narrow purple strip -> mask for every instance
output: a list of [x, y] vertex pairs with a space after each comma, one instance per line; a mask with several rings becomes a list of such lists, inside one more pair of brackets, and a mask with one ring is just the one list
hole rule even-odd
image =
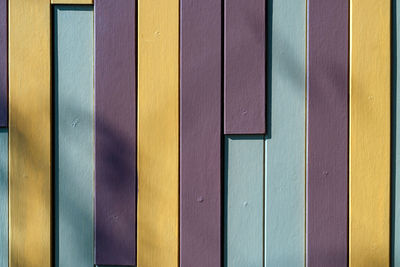
[[222, 0], [181, 0], [181, 52], [180, 77], [181, 81], [180, 104], [180, 266], [203, 267], [221, 267], [221, 169], [222, 101], [221, 97], [222, 93], [221, 81], [222, 67], [221, 51], [222, 41]]
[[95, 0], [95, 11], [95, 180], [95, 265], [135, 265], [136, 259], [136, 121], [136, 76], [135, 63], [136, 23], [135, 0]]
[[265, 53], [266, 49], [265, 8], [265, 0], [225, 0], [225, 71], [224, 128], [225, 134], [265, 134], [266, 128], [266, 91], [265, 80], [266, 72], [265, 68], [266, 57]]
[[309, 0], [309, 18], [308, 27], [309, 31], [308, 50], [309, 55], [308, 76], [308, 218], [307, 239], [308, 249], [307, 259], [309, 267], [325, 266], [338, 267], [347, 266], [348, 251], [348, 99], [348, 22], [349, 0]]
[[0, 0], [0, 127], [8, 127], [8, 111], [7, 113], [8, 107], [7, 108], [8, 99], [7, 89], [8, 85], [8, 55], [7, 44], [8, 40], [7, 19], [7, 0]]

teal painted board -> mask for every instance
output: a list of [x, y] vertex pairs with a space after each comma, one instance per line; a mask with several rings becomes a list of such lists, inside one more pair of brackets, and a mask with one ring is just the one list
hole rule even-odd
[[225, 137], [225, 155], [224, 212], [224, 222], [225, 228], [224, 239], [224, 257], [225, 267], [247, 266], [256, 267], [263, 267], [263, 229], [264, 203], [264, 140], [263, 136], [243, 136], [229, 136]]
[[77, 266], [88, 267], [94, 265], [93, 228], [94, 145], [94, 98], [93, 75], [93, 8], [86, 6], [54, 6], [54, 94], [55, 122], [54, 126], [55, 156], [55, 261], [57, 267], [64, 267]]
[[400, 20], [398, 16], [400, 13], [400, 6], [397, 2], [397, 0], [392, 0], [392, 17], [393, 21], [392, 26], [392, 99], [391, 97], [392, 105], [392, 128], [391, 147], [392, 145], [391, 170], [392, 183], [391, 190], [391, 234], [391, 266], [396, 267], [400, 267], [400, 128], [399, 130], [400, 122], [400, 94], [398, 90], [400, 87], [400, 69], [398, 65], [400, 61], [400, 57], [398, 54], [400, 43], [397, 38], [400, 36]]
[[306, 90], [305, 83], [306, 73], [305, 69], [306, 63], [306, 0], [270, 0], [268, 10], [268, 52], [269, 56], [268, 69], [268, 103], [268, 133], [266, 141], [266, 154], [265, 169], [266, 177], [265, 190], [266, 194], [265, 201], [265, 266], [284, 267], [305, 267], [305, 207], [306, 195], [305, 189], [306, 185], [305, 178], [305, 152]]
[[0, 266], [8, 266], [8, 129], [0, 129]]

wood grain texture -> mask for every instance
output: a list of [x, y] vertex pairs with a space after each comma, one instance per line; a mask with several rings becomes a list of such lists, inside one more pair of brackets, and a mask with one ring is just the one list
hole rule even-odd
[[0, 132], [0, 266], [8, 266], [8, 228], [9, 230], [8, 223], [8, 202], [8, 154], [8, 129], [1, 129]]
[[94, 5], [95, 13], [95, 93], [96, 97], [95, 104], [95, 169], [96, 189], [95, 208], [95, 263], [106, 265], [136, 265], [136, 199], [137, 195], [136, 184], [136, 64], [135, 54], [136, 36], [135, 26], [136, 22], [135, 0], [96, 0]]
[[253, 0], [249, 1], [241, 0], [224, 0], [225, 6], [225, 63], [224, 106], [224, 130], [225, 134], [264, 134], [266, 129], [266, 108], [265, 63], [266, 38], [265, 19], [265, 0]]
[[163, 266], [178, 267], [179, 249], [179, 166], [179, 27], [179, 0], [138, 0], [138, 7], [138, 163], [138, 236], [137, 265], [143, 267]]
[[389, 266], [390, 192], [390, 40], [390, 15], [391, 11], [390, 0], [377, 1], [371, 0], [351, 0], [350, 5], [350, 141], [350, 155], [349, 176], [350, 182], [349, 247], [349, 267]]
[[204, 266], [219, 267], [221, 263], [221, 137], [222, 132], [221, 125], [222, 116], [221, 111], [221, 91], [221, 44], [222, 40], [221, 31], [222, 18], [221, 7], [221, 1], [209, 0], [181, 0], [181, 22], [180, 79], [181, 83], [180, 98], [180, 235], [180, 266], [200, 267]]
[[268, 46], [268, 56], [270, 60], [268, 66], [269, 93], [267, 97], [269, 109], [268, 124], [268, 133], [266, 141], [265, 184], [265, 266], [290, 267], [305, 267], [305, 192], [306, 106], [306, 20], [306, 2], [302, 0], [269, 1], [268, 12], [269, 37]]
[[50, 0], [37, 0], [33, 1], [19, 0], [9, 0], [9, 7], [9, 217], [9, 267], [51, 267], [51, 191], [52, 186], [51, 179], [51, 95], [50, 24]]
[[93, 266], [94, 262], [93, 230], [94, 166], [94, 119], [93, 52], [94, 41], [93, 32], [93, 7], [71, 6], [64, 6], [58, 5], [53, 10], [53, 31], [54, 93], [54, 112], [55, 164], [55, 261], [56, 266]]
[[225, 139], [225, 149], [224, 206], [224, 225], [225, 233], [224, 248], [225, 252], [224, 259], [225, 267], [244, 266], [263, 267], [263, 227], [264, 205], [264, 140], [263, 136], [227, 136]]
[[309, 267], [317, 266], [334, 267], [347, 266], [348, 250], [348, 98], [348, 34], [349, 24], [348, 20], [349, 6], [348, 0], [308, 0], [308, 9], [308, 112], [307, 187], [307, 261]]
[[6, 0], [0, 0], [0, 127], [8, 127], [8, 105], [7, 107], [8, 99], [7, 93], [8, 85], [8, 49], [7, 45], [8, 35], [8, 25], [7, 21], [8, 1]]
[[95, 0], [51, 0], [51, 4], [72, 4], [76, 5], [83, 4], [93, 4], [93, 1]]

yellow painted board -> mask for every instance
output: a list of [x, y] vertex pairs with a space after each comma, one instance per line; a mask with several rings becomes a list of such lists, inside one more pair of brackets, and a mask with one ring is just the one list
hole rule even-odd
[[390, 17], [390, 0], [350, 0], [350, 11], [350, 98], [350, 153], [349, 176], [350, 181], [349, 212], [349, 267], [380, 267], [389, 266], [390, 228]]
[[177, 267], [179, 254], [179, 166], [179, 61], [179, 0], [138, 0], [138, 216], [138, 230], [137, 265], [141, 267], [152, 267], [156, 266]]
[[51, 267], [51, 261], [51, 133], [51, 88], [50, 31], [51, 27], [50, 14], [50, 0], [9, 0], [9, 267]]
[[51, 4], [93, 4], [93, 0], [51, 0]]

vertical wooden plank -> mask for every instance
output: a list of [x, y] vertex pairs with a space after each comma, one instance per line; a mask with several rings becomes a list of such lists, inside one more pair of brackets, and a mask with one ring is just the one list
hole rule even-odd
[[9, 164], [9, 258], [9, 267], [27, 266], [32, 267], [50, 267], [51, 263], [51, 168], [51, 112], [50, 43], [50, 0], [44, 0], [28, 1], [24, 0], [9, 0], [9, 7]]
[[95, 221], [95, 263], [102, 265], [136, 265], [136, 259], [136, 121], [136, 72], [135, 65], [136, 21], [135, 0], [96, 0], [94, 5], [95, 11], [95, 36], [96, 40], [95, 65], [95, 133], [96, 137], [95, 146], [95, 174], [96, 178]]
[[266, 48], [265, 37], [266, 32], [265, 25], [265, 0], [225, 0], [225, 72], [224, 105], [224, 127], [225, 134], [264, 134], [266, 129], [266, 122], [265, 111], [266, 107], [265, 86], [265, 52]]
[[305, 154], [306, 90], [305, 86], [306, 82], [306, 2], [302, 0], [280, 1], [269, 1], [268, 12], [269, 37], [268, 44], [268, 56], [270, 60], [268, 66], [269, 93], [267, 97], [269, 110], [268, 125], [269, 130], [266, 142], [266, 172], [265, 205], [266, 209], [265, 226], [265, 266], [281, 266], [304, 267], [305, 251]]
[[8, 66], [7, 68], [8, 60], [7, 42], [8, 38], [7, 17], [7, 0], [0, 0], [0, 127], [8, 127], [8, 118], [7, 120], [8, 112], [7, 101], [8, 73]]
[[351, 0], [350, 13], [351, 26], [350, 45], [350, 156], [349, 177], [350, 181], [349, 256], [349, 263], [350, 267], [363, 266], [389, 266], [389, 245], [390, 173], [390, 17], [390, 0], [377, 1], [371, 0]]
[[264, 190], [264, 140], [263, 136], [227, 136], [225, 139], [225, 186], [224, 218], [225, 230], [225, 267], [244, 266], [263, 267], [263, 242]]
[[94, 154], [94, 120], [93, 55], [93, 7], [61, 6], [56, 6], [53, 10], [54, 74], [54, 87], [55, 123], [54, 127], [55, 141], [55, 247], [55, 260], [56, 266], [93, 266], [93, 218]]
[[209, 0], [181, 0], [181, 33], [180, 78], [181, 82], [180, 107], [180, 217], [180, 266], [201, 267], [205, 266], [216, 267], [221, 265], [221, 135], [221, 68], [221, 43], [222, 39], [221, 32], [222, 15], [221, 10], [221, 1]]
[[178, 259], [179, 239], [178, 235], [179, 205], [179, 87], [179, 0], [138, 0], [138, 7], [138, 162], [138, 254], [137, 265], [142, 267], [163, 266], [178, 266]]
[[348, 0], [330, 0], [326, 1], [308, 0], [308, 112], [307, 187], [307, 261], [309, 267], [316, 266], [336, 267], [347, 266], [348, 250], [348, 110], [348, 23], [349, 4]]
[[8, 266], [8, 205], [8, 144], [8, 129], [1, 129], [0, 132], [0, 266]]

